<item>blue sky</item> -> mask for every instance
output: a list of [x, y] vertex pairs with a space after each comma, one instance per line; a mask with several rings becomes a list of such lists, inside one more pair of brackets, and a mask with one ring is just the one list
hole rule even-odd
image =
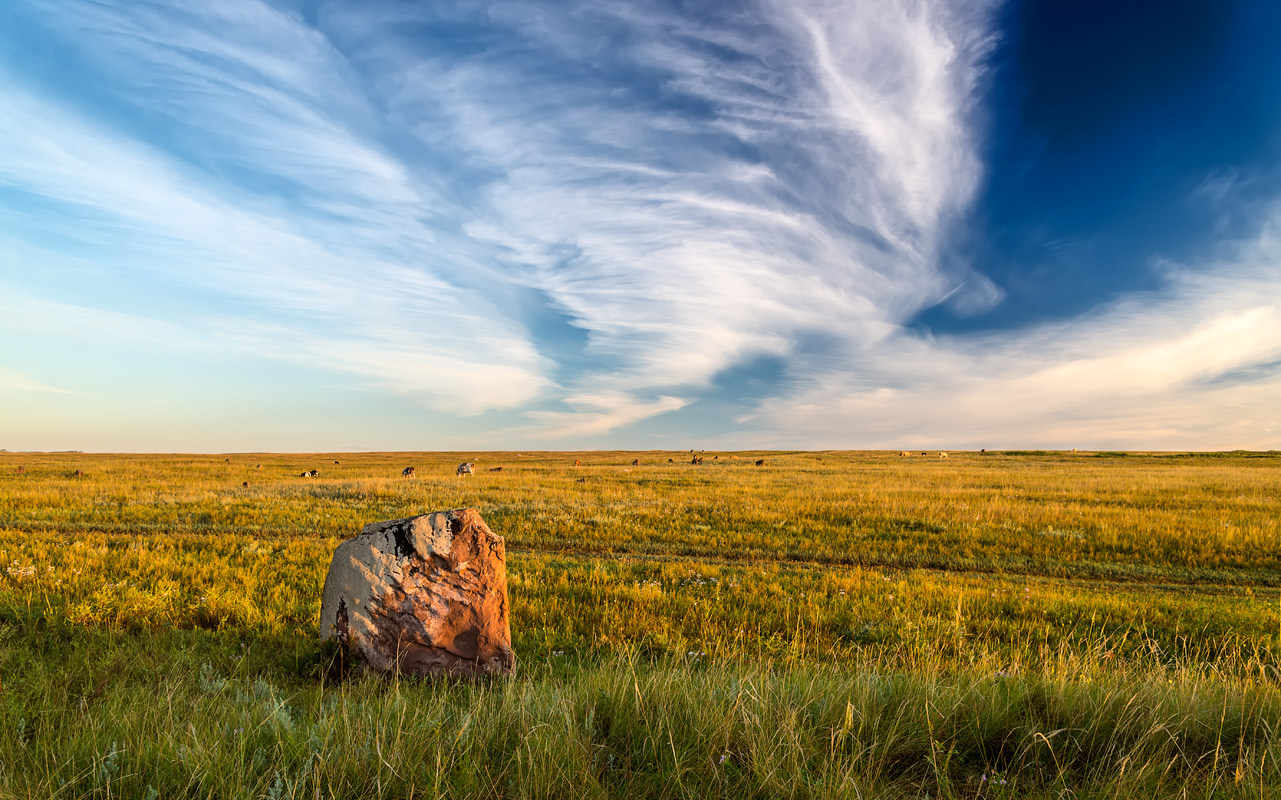
[[546, 3], [518, 2], [8, 0], [0, 14], [0, 448], [142, 451], [635, 448], [1281, 448], [1281, 51], [1281, 8], [1266, 0], [1213, 3], [951, 2]]

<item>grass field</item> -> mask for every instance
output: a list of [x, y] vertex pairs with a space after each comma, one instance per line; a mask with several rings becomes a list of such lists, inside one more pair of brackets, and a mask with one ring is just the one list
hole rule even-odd
[[[1281, 454], [951, 453], [949, 459], [870, 452], [710, 453], [695, 467], [686, 452], [160, 456], [0, 453], [0, 794], [19, 797], [991, 797], [1281, 797]], [[465, 684], [339, 676], [316, 636], [320, 589], [333, 547], [368, 522], [463, 506], [475, 507], [507, 542], [517, 674], [510, 680]], [[478, 462], [474, 479], [452, 474], [463, 459]]]

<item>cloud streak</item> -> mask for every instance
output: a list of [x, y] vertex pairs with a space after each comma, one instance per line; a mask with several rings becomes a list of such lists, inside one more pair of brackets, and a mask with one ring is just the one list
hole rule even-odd
[[863, 354], [866, 381], [855, 382], [843, 371], [812, 370], [807, 385], [790, 397], [774, 399], [739, 420], [743, 425], [762, 428], [775, 441], [825, 439], [833, 446], [894, 447], [1076, 447], [1154, 449], [1276, 449], [1281, 442], [1281, 283], [1274, 266], [1281, 262], [1281, 213], [1274, 213], [1257, 238], [1223, 254], [1215, 264], [1169, 268], [1166, 290], [1128, 297], [1083, 319], [1034, 327], [1012, 335], [922, 340], [904, 332], [878, 350]]

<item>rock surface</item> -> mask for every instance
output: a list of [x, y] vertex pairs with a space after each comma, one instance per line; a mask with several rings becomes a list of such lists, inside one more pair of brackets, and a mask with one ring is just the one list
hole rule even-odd
[[504, 540], [492, 532], [475, 509], [458, 509], [366, 525], [361, 534], [337, 546], [323, 589], [320, 629], [321, 639], [337, 638], [354, 658], [377, 671], [419, 675], [435, 674], [474, 675], [509, 672], [514, 665], [509, 623]]

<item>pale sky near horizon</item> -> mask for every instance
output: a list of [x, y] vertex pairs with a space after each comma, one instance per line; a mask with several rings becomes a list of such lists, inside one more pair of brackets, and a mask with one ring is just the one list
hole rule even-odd
[[8, 0], [0, 13], [0, 448], [14, 450], [159, 451], [848, 448], [1281, 449], [1281, 50], [1281, 7], [1266, 0], [1113, 4], [1063, 0], [684, 3], [330, 0]]

